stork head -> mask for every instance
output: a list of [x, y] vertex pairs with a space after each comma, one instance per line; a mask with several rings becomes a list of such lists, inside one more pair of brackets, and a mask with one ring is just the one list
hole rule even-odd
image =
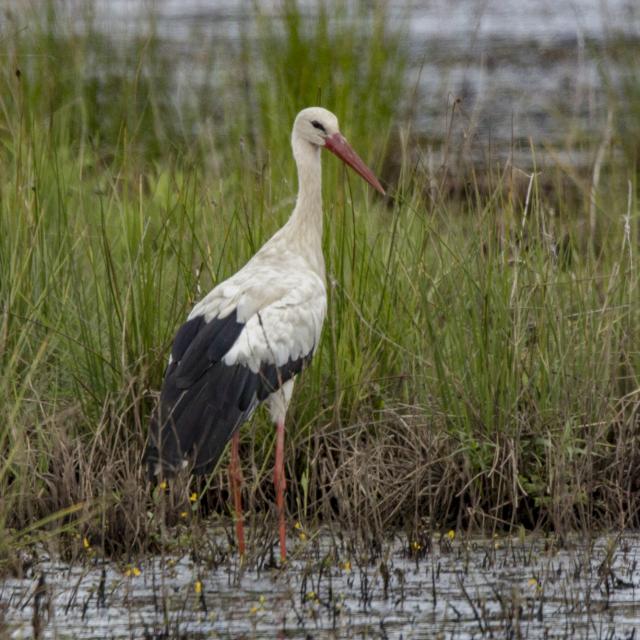
[[351, 167], [375, 189], [384, 195], [385, 191], [373, 173], [348, 143], [344, 136], [340, 132], [337, 117], [331, 112], [321, 107], [309, 107], [299, 112], [295, 120], [293, 130], [293, 138], [302, 139], [316, 147], [324, 147], [330, 151]]

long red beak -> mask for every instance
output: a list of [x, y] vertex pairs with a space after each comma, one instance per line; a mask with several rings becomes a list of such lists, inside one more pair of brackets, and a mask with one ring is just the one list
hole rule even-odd
[[339, 133], [335, 133], [326, 139], [325, 143], [325, 147], [352, 168], [374, 188], [385, 196], [385, 191], [373, 173], [348, 143], [344, 137]]

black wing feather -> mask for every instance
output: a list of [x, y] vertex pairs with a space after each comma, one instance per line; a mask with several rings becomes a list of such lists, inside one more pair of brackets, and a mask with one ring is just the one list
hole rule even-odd
[[187, 389], [197, 381], [211, 365], [221, 360], [223, 356], [227, 353], [242, 331], [244, 324], [237, 321], [236, 311], [235, 311], [223, 319], [215, 319], [209, 322], [202, 322], [175, 370], [175, 384], [180, 389]]
[[312, 352], [280, 367], [265, 362], [257, 373], [241, 364], [226, 365], [222, 360], [242, 332], [245, 324], [238, 322], [235, 310], [227, 317], [206, 322], [203, 316], [194, 317], [181, 326], [174, 339], [171, 363], [167, 368], [158, 407], [151, 419], [150, 436], [145, 455], [151, 477], [161, 472], [165, 476], [171, 475], [182, 467], [185, 460], [193, 466], [193, 473], [206, 473], [214, 468], [235, 430], [250, 417], [257, 405], [302, 370], [311, 358]]
[[185, 322], [179, 329], [174, 339], [171, 352], [172, 362], [177, 364], [183, 357], [185, 353], [204, 323], [204, 316], [197, 316]]

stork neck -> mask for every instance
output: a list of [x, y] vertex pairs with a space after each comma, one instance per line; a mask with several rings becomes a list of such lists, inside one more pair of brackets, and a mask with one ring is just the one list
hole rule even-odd
[[294, 136], [292, 143], [294, 157], [296, 162], [298, 174], [298, 193], [295, 207], [290, 220], [291, 227], [300, 238], [321, 248], [323, 217], [322, 210], [321, 165], [320, 148], [306, 141]]

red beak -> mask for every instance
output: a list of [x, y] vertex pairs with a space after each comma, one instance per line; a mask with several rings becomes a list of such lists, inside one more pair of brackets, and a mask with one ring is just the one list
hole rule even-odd
[[385, 191], [373, 173], [348, 143], [344, 137], [339, 133], [335, 133], [326, 139], [325, 143], [325, 147], [352, 168], [374, 188], [385, 196]]

